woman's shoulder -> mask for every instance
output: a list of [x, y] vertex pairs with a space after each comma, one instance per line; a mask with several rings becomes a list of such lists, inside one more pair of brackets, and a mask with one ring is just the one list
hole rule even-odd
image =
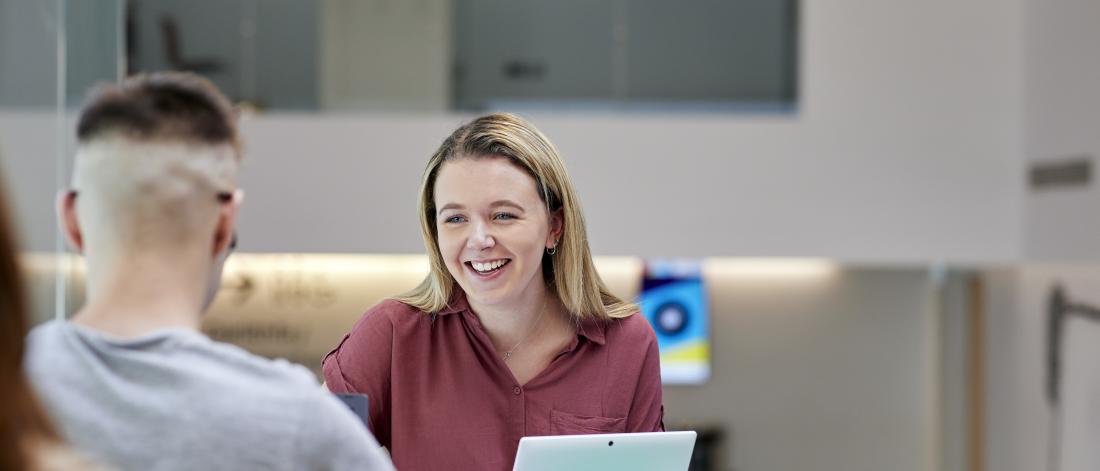
[[342, 351], [345, 356], [365, 354], [390, 345], [394, 336], [405, 336], [416, 329], [417, 320], [427, 316], [424, 313], [413, 307], [394, 299], [385, 299], [368, 309], [356, 322], [335, 348], [326, 355], [326, 360], [338, 351]]
[[402, 316], [410, 314], [424, 314], [422, 311], [413, 306], [394, 298], [387, 298], [372, 306], [367, 312], [368, 315]]
[[649, 322], [641, 312], [636, 311], [633, 313], [624, 317], [613, 318], [607, 322], [606, 329], [606, 335], [608, 343], [631, 345], [640, 345], [645, 346], [650, 342], [656, 342], [656, 336]]
[[641, 312], [636, 312], [628, 316], [611, 319], [605, 326], [605, 341], [608, 365], [627, 374], [635, 374], [638, 370], [653, 366], [659, 354], [657, 337], [647, 318]]
[[398, 325], [416, 323], [428, 317], [428, 314], [415, 307], [393, 298], [388, 298], [371, 307], [363, 316], [363, 322], [374, 323], [383, 322]]

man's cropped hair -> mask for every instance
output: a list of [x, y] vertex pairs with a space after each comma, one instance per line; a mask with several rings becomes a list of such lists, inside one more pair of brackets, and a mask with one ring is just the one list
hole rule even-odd
[[116, 84], [105, 84], [97, 87], [89, 94], [80, 116], [77, 127], [78, 142], [84, 144], [98, 138], [118, 135], [132, 140], [155, 142], [159, 141], [214, 145], [230, 144], [240, 157], [240, 143], [236, 121], [236, 112], [230, 101], [208, 80], [192, 73], [176, 72], [161, 72], [131, 76]]

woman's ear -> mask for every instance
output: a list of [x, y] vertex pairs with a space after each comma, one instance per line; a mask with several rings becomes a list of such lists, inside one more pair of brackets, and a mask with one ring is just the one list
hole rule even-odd
[[552, 249], [556, 248], [561, 238], [563, 231], [563, 209], [559, 209], [550, 214], [549, 221], [549, 229], [546, 244], [546, 249]]

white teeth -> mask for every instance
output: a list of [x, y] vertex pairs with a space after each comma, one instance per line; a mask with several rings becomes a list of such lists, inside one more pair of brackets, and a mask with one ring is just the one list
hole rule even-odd
[[475, 270], [482, 273], [491, 271], [499, 268], [505, 264], [505, 260], [497, 260], [490, 262], [485, 263], [475, 262], [471, 262], [471, 264]]

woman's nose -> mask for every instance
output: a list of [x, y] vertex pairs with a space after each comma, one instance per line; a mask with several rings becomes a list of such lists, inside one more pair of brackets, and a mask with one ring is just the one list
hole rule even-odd
[[495, 239], [491, 233], [488, 226], [483, 223], [475, 223], [473, 226], [473, 230], [467, 242], [467, 248], [478, 250], [485, 250], [491, 248], [495, 245]]

